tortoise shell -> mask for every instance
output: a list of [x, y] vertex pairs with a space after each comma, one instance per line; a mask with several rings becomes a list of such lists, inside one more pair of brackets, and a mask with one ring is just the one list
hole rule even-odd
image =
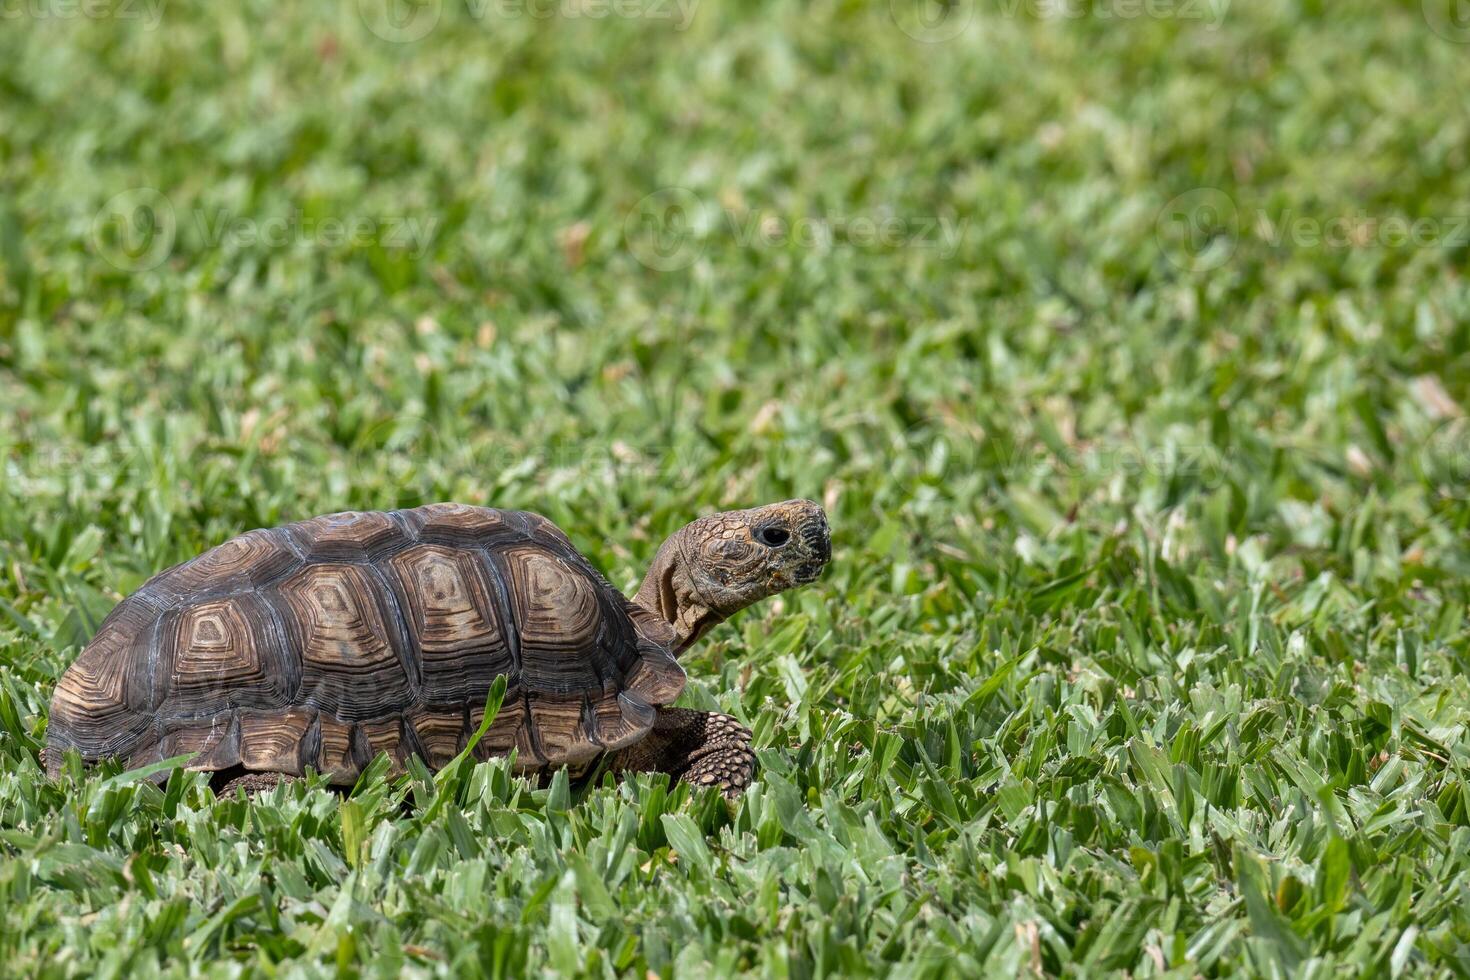
[[654, 723], [655, 707], [675, 700], [686, 677], [671, 653], [672, 629], [618, 593], [551, 522], [532, 513], [440, 504], [389, 513], [343, 513], [243, 535], [158, 575], [116, 607], [57, 686], [50, 711], [48, 765], [57, 772], [64, 751], [75, 747], [86, 761], [118, 756], [131, 768], [193, 752], [188, 769], [303, 773], [310, 767], [348, 785], [380, 751], [400, 768], [411, 753], [436, 769], [459, 753], [482, 720], [487, 693], [497, 675], [507, 676], [506, 700], [474, 754], [481, 759], [516, 751], [519, 770], [582, 764], [643, 739]]

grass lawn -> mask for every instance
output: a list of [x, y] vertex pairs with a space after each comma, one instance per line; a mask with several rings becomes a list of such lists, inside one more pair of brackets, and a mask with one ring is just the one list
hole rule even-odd
[[[439, 0], [421, 8], [184, 0], [24, 0], [0, 11], [0, 973], [25, 976], [282, 975], [908, 976], [1470, 974], [1470, 262], [1470, 31], [1441, 0], [959, 1], [946, 19], [914, 3]], [[685, 705], [730, 711], [755, 730], [763, 774], [737, 808], [652, 777], [580, 790], [530, 785], [491, 763], [434, 782], [367, 777], [347, 799], [312, 780], [248, 800], [215, 798], [204, 775], [173, 772], [162, 787], [105, 768], [48, 784], [38, 764], [53, 684], [112, 606], [156, 571], [248, 529], [345, 509], [384, 509], [444, 500], [532, 509], [553, 518], [618, 587], [632, 590], [661, 539], [699, 513], [797, 496], [826, 503], [836, 559], [820, 583], [745, 611], [690, 651]]]

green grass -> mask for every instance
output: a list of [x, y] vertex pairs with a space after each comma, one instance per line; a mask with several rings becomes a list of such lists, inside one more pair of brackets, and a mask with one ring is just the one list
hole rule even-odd
[[[12, 975], [313, 974], [865, 975], [1470, 973], [1470, 421], [1470, 116], [1470, 49], [1436, 0], [1237, 0], [1221, 16], [1103, 16], [1133, 4], [1070, 4], [1060, 19], [1000, 0], [959, 4], [964, 31], [927, 45], [907, 2], [698, 3], [686, 22], [624, 16], [543, 18], [449, 0], [424, 38], [393, 44], [367, 30], [356, 5], [170, 2], [79, 17], [57, 2], [10, 6], [0, 29], [0, 968]], [[53, 684], [111, 606], [155, 571], [247, 529], [347, 508], [392, 508], [445, 499], [533, 509], [553, 518], [620, 588], [632, 588], [662, 537], [701, 512], [801, 495], [829, 506], [836, 560], [821, 583], [745, 612], [690, 651], [687, 704], [729, 710], [755, 729], [764, 774], [735, 810], [652, 778], [575, 793], [523, 783], [493, 763], [434, 781], [367, 779], [349, 799], [300, 783], [253, 801], [214, 798], [203, 776], [174, 772], [161, 789], [105, 770], [48, 785], [37, 763]]]

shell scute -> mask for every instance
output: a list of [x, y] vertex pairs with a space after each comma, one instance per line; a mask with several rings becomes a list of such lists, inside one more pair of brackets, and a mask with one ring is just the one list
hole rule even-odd
[[524, 524], [515, 512], [490, 509], [450, 503], [429, 505], [411, 510], [399, 512], [401, 518], [414, 532], [418, 542], [456, 547], [492, 547], [499, 543], [524, 537], [526, 532]]
[[372, 563], [412, 542], [408, 530], [393, 514], [381, 512], [344, 512], [316, 518], [288, 526], [286, 530], [312, 559], [322, 561]]
[[612, 675], [618, 668], [599, 642], [605, 612], [597, 591], [587, 577], [558, 558], [530, 544], [503, 550], [496, 555], [514, 608], [519, 644], [519, 665], [522, 685], [535, 692], [548, 695], [577, 695], [589, 690], [602, 690], [604, 678]]
[[389, 561], [390, 577], [406, 615], [410, 644], [417, 651], [421, 680], [421, 699], [428, 704], [463, 703], [483, 694], [497, 675], [512, 673], [515, 665], [495, 595], [484, 561], [472, 554], [438, 545], [415, 545], [396, 555]]
[[303, 749], [316, 718], [312, 710], [301, 708], [293, 708], [285, 711], [262, 713], [240, 713], [240, 763], [248, 769], [259, 771], [272, 771], [298, 775], [304, 772]]
[[419, 746], [423, 749], [425, 763], [432, 769], [437, 769], [448, 763], [462, 750], [468, 739], [466, 728], [466, 714], [463, 710], [455, 711], [423, 709], [414, 713], [409, 720]]
[[363, 565], [308, 565], [279, 586], [280, 609], [302, 660], [300, 687], [295, 702], [312, 705], [345, 721], [379, 717], [407, 708], [413, 701], [412, 685], [402, 657], [395, 648], [377, 579]]
[[291, 654], [268, 606], [257, 593], [246, 592], [231, 597], [207, 601], [167, 613], [162, 623], [159, 651], [169, 670], [168, 687], [178, 715], [218, 712], [220, 706], [284, 707], [290, 704], [300, 681], [300, 660]]
[[140, 592], [154, 596], [167, 606], [258, 589], [282, 577], [302, 564], [302, 560], [285, 529], [257, 529], [229, 540], [195, 558], [162, 572], [147, 583]]
[[[61, 750], [77, 747], [86, 759], [131, 754], [139, 750], [139, 742], [155, 732], [155, 712], [161, 700], [155, 639], [157, 622], [162, 611], [148, 596], [137, 595], [124, 600], [106, 619], [96, 635], [61, 678], [53, 695], [48, 729], [51, 743]], [[61, 752], [55, 752], [49, 762], [54, 772], [59, 763]]]

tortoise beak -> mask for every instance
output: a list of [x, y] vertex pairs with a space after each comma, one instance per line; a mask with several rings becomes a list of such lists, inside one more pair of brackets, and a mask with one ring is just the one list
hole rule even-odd
[[819, 512], [815, 520], [809, 522], [802, 527], [801, 535], [809, 550], [815, 554], [821, 564], [825, 564], [831, 560], [831, 542], [830, 529], [824, 515]]
[[807, 584], [819, 578], [824, 567], [823, 563], [812, 562], [799, 567], [796, 571], [794, 577], [797, 584]]
[[831, 560], [831, 540], [830, 529], [825, 514], [819, 506], [811, 502], [806, 502], [812, 512], [810, 516], [802, 522], [799, 533], [806, 550], [811, 558], [796, 569], [796, 577], [799, 583], [808, 583], [819, 577], [823, 569]]

